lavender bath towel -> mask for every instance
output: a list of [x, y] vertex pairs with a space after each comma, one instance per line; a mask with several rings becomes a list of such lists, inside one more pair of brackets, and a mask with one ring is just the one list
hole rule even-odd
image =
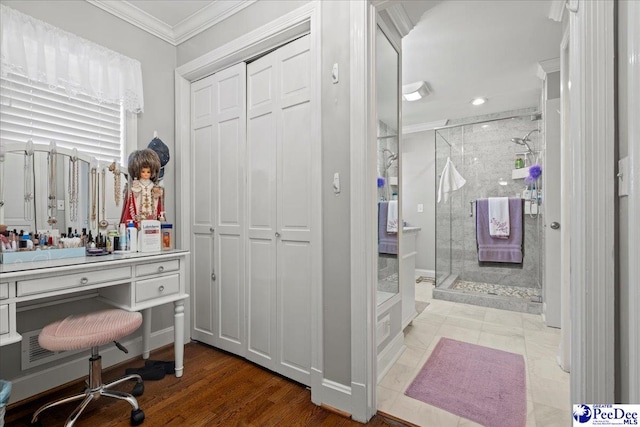
[[397, 233], [387, 233], [387, 225], [388, 205], [388, 201], [382, 201], [378, 203], [378, 249], [379, 253], [397, 255], [398, 251], [398, 237]]
[[488, 209], [488, 199], [481, 199], [476, 201], [476, 232], [478, 248], [478, 260], [481, 262], [492, 262], [521, 264], [523, 260], [523, 242], [524, 238], [523, 207], [524, 200], [520, 198], [509, 198], [510, 235], [507, 239], [494, 238], [490, 236], [489, 230]]

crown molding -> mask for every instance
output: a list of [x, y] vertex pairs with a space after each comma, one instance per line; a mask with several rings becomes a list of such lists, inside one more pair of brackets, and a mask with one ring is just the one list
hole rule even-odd
[[177, 24], [173, 27], [142, 10], [127, 1], [91, 0], [84, 0], [89, 3], [104, 10], [109, 13], [175, 46], [185, 41], [238, 12], [257, 0], [233, 0], [215, 1]]
[[447, 118], [442, 120], [436, 121], [417, 124], [413, 125], [403, 126], [402, 131], [403, 135], [425, 131], [432, 130], [442, 127], [446, 126], [449, 120]]
[[214, 25], [235, 14], [257, 1], [258, 0], [219, 0], [213, 2], [184, 20], [177, 24], [173, 27], [175, 44], [177, 45], [200, 33]]
[[547, 60], [538, 63], [537, 72], [537, 76], [542, 80], [546, 79], [547, 74], [555, 72], [559, 72], [561, 68], [560, 58], [556, 58]]
[[414, 28], [414, 24], [411, 20], [403, 5], [401, 3], [397, 3], [385, 9], [391, 21], [402, 38], [409, 34], [410, 31]]

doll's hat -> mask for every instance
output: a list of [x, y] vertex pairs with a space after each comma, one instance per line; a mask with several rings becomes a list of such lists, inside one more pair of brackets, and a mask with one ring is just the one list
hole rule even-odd
[[169, 162], [170, 158], [169, 149], [165, 143], [160, 139], [158, 137], [154, 137], [150, 143], [149, 142], [148, 148], [154, 151], [158, 156], [160, 160], [160, 166], [161, 166], [158, 179], [162, 179], [164, 175], [164, 169], [165, 165]]

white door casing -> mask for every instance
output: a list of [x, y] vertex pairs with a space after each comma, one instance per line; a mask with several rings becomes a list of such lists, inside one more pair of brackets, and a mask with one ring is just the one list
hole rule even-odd
[[245, 97], [246, 66], [241, 63], [192, 84], [192, 126], [193, 156], [192, 183], [193, 242], [192, 251], [194, 257], [193, 274], [195, 291], [193, 337], [207, 343], [239, 355], [245, 355], [245, 328], [244, 297], [245, 276], [244, 224], [245, 178], [244, 166], [246, 135], [246, 117]]

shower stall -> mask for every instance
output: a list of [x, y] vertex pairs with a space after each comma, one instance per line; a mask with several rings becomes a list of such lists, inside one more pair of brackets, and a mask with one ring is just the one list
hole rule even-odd
[[[436, 186], [438, 186], [448, 157], [466, 182], [461, 188], [451, 191], [436, 204], [436, 260], [435, 264], [436, 287], [433, 291], [434, 298], [536, 314], [542, 311], [542, 257], [543, 239], [540, 205], [542, 201], [543, 189], [539, 187], [543, 179], [530, 177], [532, 164], [542, 166], [543, 156], [540, 134], [541, 130], [540, 115], [531, 110], [519, 114], [503, 114], [501, 118], [494, 118], [440, 128], [435, 131]], [[485, 199], [491, 197], [523, 198], [524, 219], [523, 260], [521, 264], [479, 262], [476, 235], [476, 200]]]

